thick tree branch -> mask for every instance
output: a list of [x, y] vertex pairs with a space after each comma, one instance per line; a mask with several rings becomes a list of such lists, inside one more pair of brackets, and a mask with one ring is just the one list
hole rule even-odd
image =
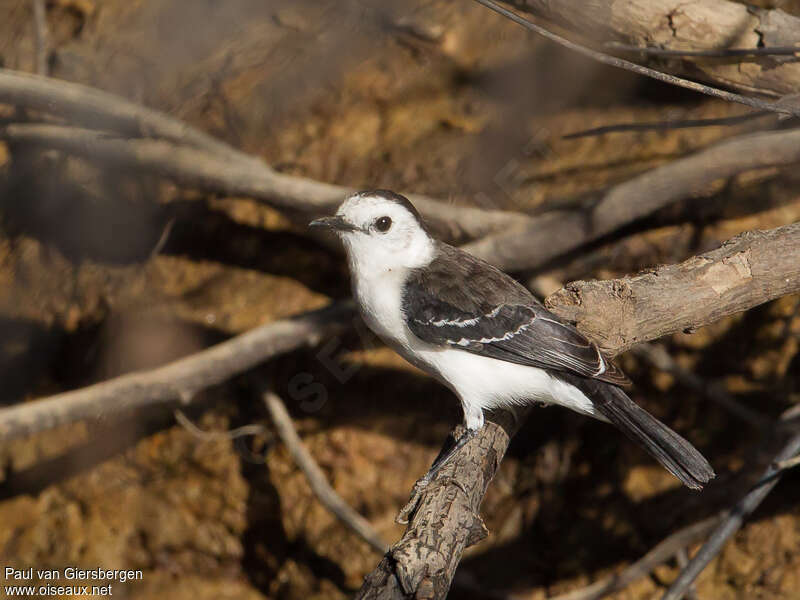
[[673, 85], [725, 100], [746, 105], [759, 110], [763, 109], [794, 116], [800, 115], [800, 110], [785, 100], [781, 102], [774, 103], [749, 96], [738, 94], [683, 78], [590, 48], [579, 43], [568, 39], [525, 18], [501, 6], [493, 0], [475, 0], [479, 3], [502, 15], [516, 23], [552, 41], [603, 64], [619, 68]]
[[771, 230], [746, 232], [730, 240], [714, 251], [694, 257], [680, 264], [659, 267], [636, 275], [613, 280], [572, 282], [546, 299], [547, 306], [562, 317], [576, 322], [579, 329], [610, 354], [618, 354], [636, 344], [669, 334], [703, 326], [729, 315], [746, 310], [773, 299], [800, 291], [800, 222]]
[[[126, 169], [156, 173], [180, 183], [191, 185], [211, 192], [255, 197], [279, 208], [302, 223], [310, 216], [332, 212], [351, 189], [275, 172], [258, 159], [247, 155], [170, 117], [92, 88], [55, 80], [0, 70], [0, 101], [46, 111], [95, 126], [107, 126], [132, 135], [148, 135], [164, 139], [125, 139], [94, 131], [54, 125], [32, 124], [11, 124], [0, 130], [0, 137], [12, 142], [22, 142], [54, 148]], [[424, 196], [409, 196], [440, 235], [453, 243], [482, 238], [465, 246], [468, 251], [508, 271], [540, 267], [554, 258], [608, 234], [667, 205], [690, 196], [713, 181], [753, 169], [791, 164], [800, 161], [800, 130], [753, 134], [732, 139], [646, 173], [610, 188], [588, 213], [582, 212], [559, 212], [533, 218], [517, 213], [449, 205]]]
[[230, 159], [252, 161], [256, 159], [181, 121], [156, 110], [150, 109], [121, 97], [90, 87], [66, 81], [0, 68], [0, 104], [7, 104], [42, 111], [91, 128], [108, 128], [127, 135], [156, 137], [200, 148]]
[[495, 475], [519, 421], [511, 413], [503, 412], [495, 415], [474, 439], [470, 441], [450, 464], [442, 469], [420, 497], [405, 534], [389, 551], [373, 572], [365, 580], [356, 598], [360, 599], [383, 600], [413, 598], [445, 598], [464, 550], [484, 538], [488, 534], [479, 513], [480, 504], [491, 480]]
[[[215, 193], [253, 197], [286, 211], [288, 215], [305, 224], [311, 217], [334, 212], [346, 195], [356, 190], [306, 178], [278, 173], [251, 156], [246, 160], [232, 160], [228, 157], [199, 148], [156, 139], [127, 139], [97, 131], [57, 125], [33, 124], [10, 124], [0, 129], [0, 139], [52, 148], [119, 168], [156, 174], [181, 184]], [[449, 205], [426, 196], [410, 194], [410, 199], [441, 236], [453, 241], [463, 241], [520, 225], [532, 219], [518, 213]]]
[[269, 359], [303, 347], [315, 345], [325, 338], [345, 330], [351, 325], [355, 315], [352, 303], [344, 302], [293, 318], [277, 321], [252, 330], [200, 352], [149, 371], [132, 373], [80, 389], [37, 400], [22, 403], [0, 410], [0, 440], [6, 441], [82, 420], [103, 418], [144, 407], [180, 399], [186, 403], [191, 402], [197, 392], [224, 381]]
[[506, 270], [511, 271], [541, 267], [555, 258], [600, 238], [675, 202], [692, 196], [715, 181], [754, 169], [789, 165], [800, 161], [800, 129], [746, 135], [727, 140], [702, 151], [651, 170], [611, 188], [589, 210], [558, 212], [543, 215], [523, 227], [504, 233], [491, 235], [466, 245], [464, 249]]
[[[629, 2], [568, 0], [557, 2], [546, 0], [513, 0], [504, 2], [522, 10], [558, 23], [598, 41], [617, 40], [637, 46], [682, 51], [781, 46], [800, 46], [800, 19], [779, 9], [761, 9], [728, 0], [698, 0], [691, 2], [676, 0], [637, 0]], [[751, 57], [744, 60], [709, 59], [704, 57], [688, 57], [682, 61], [671, 61], [667, 66], [674, 72], [699, 76], [718, 85], [735, 87], [742, 90], [776, 96], [794, 94], [800, 92], [800, 63], [791, 59], [785, 60], [767, 56]]]
[[[638, 342], [703, 324], [800, 289], [800, 223], [764, 232], [749, 232], [736, 237], [717, 250], [676, 265], [666, 266], [646, 274], [620, 280], [573, 283], [548, 298], [548, 305], [562, 316], [577, 321], [580, 329], [594, 341], [615, 354]], [[432, 488], [421, 492], [404, 536], [366, 579], [357, 598], [394, 599], [416, 597], [441, 598], [445, 596], [464, 548], [481, 537], [482, 528], [477, 512], [489, 481], [496, 471], [514, 429], [509, 420], [507, 428], [492, 425], [479, 432], [451, 470], [441, 473]], [[592, 593], [614, 587], [613, 580], [592, 588]], [[649, 565], [654, 557], [647, 556], [642, 564]], [[629, 572], [626, 577], [636, 576], [637, 570]]]

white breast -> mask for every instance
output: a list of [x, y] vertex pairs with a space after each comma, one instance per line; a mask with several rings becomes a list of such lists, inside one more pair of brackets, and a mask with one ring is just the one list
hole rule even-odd
[[380, 273], [364, 269], [352, 268], [353, 290], [366, 324], [389, 345], [412, 364], [434, 376], [453, 390], [458, 396], [464, 409], [466, 426], [478, 429], [483, 423], [483, 410], [518, 404], [529, 404], [537, 401], [562, 405], [579, 412], [599, 417], [591, 402], [580, 390], [551, 376], [542, 369], [520, 365], [482, 356], [460, 349], [435, 346], [419, 339], [408, 328], [402, 310], [402, 294], [407, 272], [396, 270]]

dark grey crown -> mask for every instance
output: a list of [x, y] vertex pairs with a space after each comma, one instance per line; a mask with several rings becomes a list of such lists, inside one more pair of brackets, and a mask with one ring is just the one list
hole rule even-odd
[[427, 230], [424, 219], [412, 203], [404, 196], [390, 190], [380, 189], [368, 190], [361, 191], [354, 195], [361, 197], [379, 197], [396, 203], [402, 206], [411, 213], [423, 228]]

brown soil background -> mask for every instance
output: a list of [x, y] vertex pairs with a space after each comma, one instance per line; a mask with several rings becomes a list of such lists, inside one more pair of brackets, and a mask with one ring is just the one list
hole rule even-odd
[[[50, 0], [53, 75], [106, 89], [178, 116], [287, 172], [347, 185], [415, 191], [466, 204], [492, 203], [529, 212], [577, 203], [582, 195], [749, 128], [768, 126], [770, 118], [739, 127], [623, 133], [573, 140], [560, 139], [566, 133], [608, 124], [741, 114], [742, 107], [708, 100], [597, 65], [554, 47], [468, 2], [409, 2], [205, 0]], [[160, 182], [48, 153], [10, 152], [0, 144], [0, 402], [10, 404], [171, 360], [262, 323], [320, 306], [349, 293], [342, 257], [309, 241], [277, 213], [246, 199], [206, 197]], [[118, 585], [114, 597], [137, 599], [348, 598], [379, 558], [323, 510], [281, 445], [269, 433], [244, 443], [200, 440], [175, 423], [170, 410], [162, 410], [123, 421], [79, 424], [0, 446], [0, 563], [41, 568], [71, 566], [144, 569], [144, 582]], [[481, 509], [492, 535], [469, 552], [461, 567], [486, 592], [514, 592], [532, 600], [573, 589], [626, 566], [679, 526], [711, 514], [731, 500], [711, 487], [702, 495], [689, 493], [649, 458], [606, 426], [557, 409], [537, 411], [515, 441]], [[337, 491], [391, 542], [402, 533], [393, 520], [415, 479], [423, 473], [460, 413], [455, 398], [384, 348], [362, 348], [357, 337], [337, 341], [337, 359], [359, 369], [342, 385], [313, 352], [297, 353], [260, 368], [280, 393], [297, 372], [309, 372], [327, 387], [327, 402], [313, 413], [289, 403], [299, 432]], [[553, 281], [621, 275], [650, 265], [674, 262], [714, 247], [737, 232], [794, 222], [800, 218], [800, 179], [795, 169], [758, 171], [721, 183], [540, 273]], [[680, 364], [723, 386], [743, 403], [772, 417], [800, 399], [799, 299], [789, 297], [696, 332], [664, 340]], [[800, 598], [800, 478], [791, 473], [697, 581], [703, 599]], [[637, 384], [635, 399], [697, 444], [722, 475], [764, 461], [757, 432], [671, 378], [626, 355], [622, 363]], [[218, 430], [268, 420], [247, 376], [209, 391], [190, 415], [204, 429]], [[35, 53], [29, 2], [20, 0], [0, 2], [0, 63], [9, 68], [32, 71]], [[612, 598], [635, 600], [657, 597], [678, 571], [672, 562]], [[173, 226], [159, 255], [151, 251], [169, 222]]]

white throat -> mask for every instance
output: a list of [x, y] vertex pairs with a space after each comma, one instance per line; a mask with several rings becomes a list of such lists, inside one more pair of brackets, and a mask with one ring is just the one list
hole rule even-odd
[[363, 316], [369, 327], [389, 344], [406, 356], [404, 350], [410, 334], [402, 310], [402, 296], [405, 283], [411, 271], [429, 264], [434, 259], [435, 249], [433, 240], [422, 231], [421, 235], [399, 255], [388, 257], [382, 252], [371, 251], [358, 245], [358, 240], [346, 240], [353, 293], [357, 300]]

